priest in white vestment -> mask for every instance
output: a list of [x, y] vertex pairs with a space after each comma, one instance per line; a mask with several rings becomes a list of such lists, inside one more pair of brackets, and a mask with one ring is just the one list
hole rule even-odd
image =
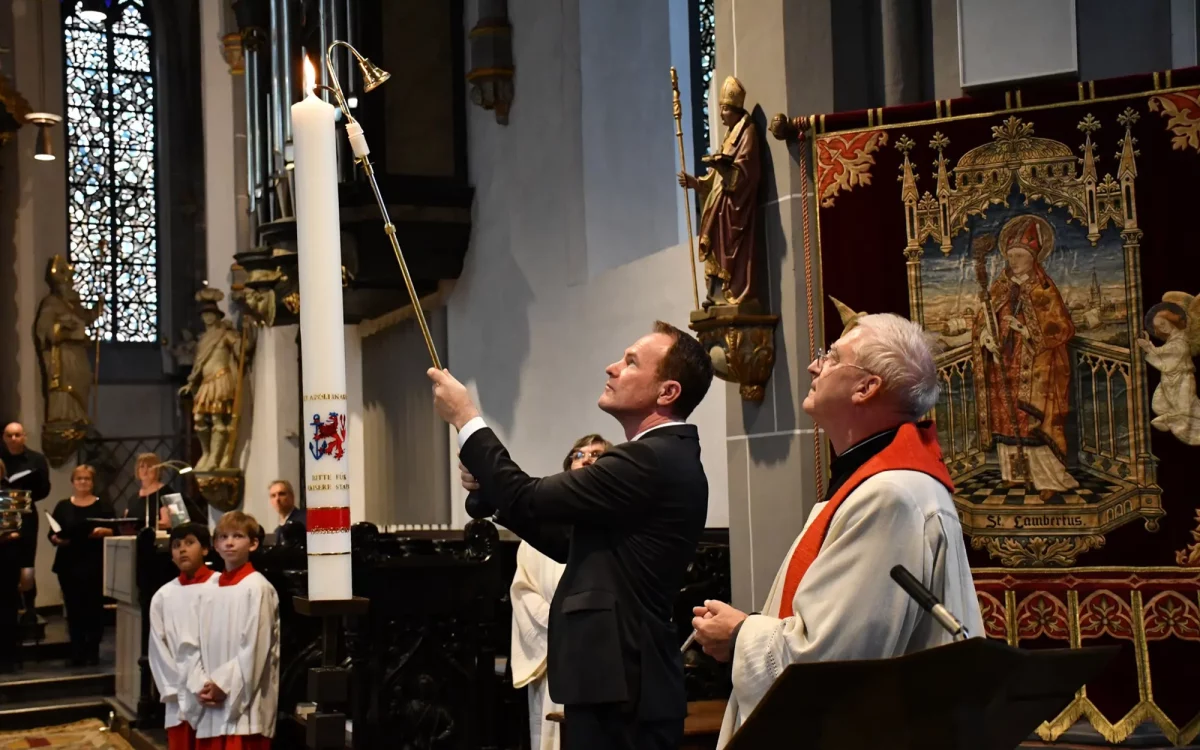
[[934, 425], [918, 421], [936, 405], [939, 389], [933, 355], [923, 329], [897, 315], [853, 316], [841, 338], [808, 367], [813, 381], [803, 406], [825, 434], [836, 453], [826, 497], [814, 507], [803, 530], [783, 560], [761, 614], [748, 615], [723, 602], [709, 601], [694, 610], [698, 641], [707, 653], [722, 661], [732, 661], [732, 690], [717, 747], [724, 747], [787, 666], [794, 663], [889, 658], [949, 643], [951, 637], [890, 578], [891, 567], [902, 564], [959, 618], [972, 636], [983, 636], [982, 621], [952, 494], [953, 485], [941, 459]]
[[148, 660], [152, 675], [164, 706], [168, 750], [192, 750], [195, 739], [195, 726], [204, 709], [192, 697], [186, 687], [188, 644], [198, 644], [198, 598], [203, 589], [217, 584], [217, 577], [205, 564], [205, 558], [212, 543], [208, 528], [200, 524], [189, 523], [173, 528], [169, 536], [172, 559], [181, 574], [159, 588], [152, 598], [150, 610], [150, 633], [148, 643]]
[[[528, 687], [530, 737], [532, 750], [557, 750], [560, 746], [558, 723], [546, 719], [547, 714], [564, 712], [563, 706], [550, 699], [547, 672], [548, 638], [550, 605], [559, 581], [566, 566], [539, 552], [523, 540], [517, 551], [517, 570], [509, 592], [513, 613], [510, 658], [514, 688]], [[599, 434], [589, 434], [576, 441], [562, 464], [564, 471], [580, 469], [590, 465], [612, 445]]]

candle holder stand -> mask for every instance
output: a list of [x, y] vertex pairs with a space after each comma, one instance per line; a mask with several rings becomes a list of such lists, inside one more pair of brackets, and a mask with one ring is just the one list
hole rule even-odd
[[[306, 597], [297, 596], [292, 599], [295, 611], [303, 616], [320, 618], [322, 622], [322, 647], [321, 666], [308, 669], [307, 698], [317, 706], [316, 710], [308, 714], [305, 721], [306, 747], [312, 750], [343, 750], [347, 747], [357, 750], [364, 747], [366, 714], [360, 710], [363, 700], [352, 700], [351, 681], [351, 668], [341, 665], [345, 657], [341, 654], [338, 644], [339, 629], [343, 621], [349, 626], [352, 619], [364, 616], [369, 608], [369, 599], [357, 596], [341, 600], [312, 600]], [[346, 720], [349, 715], [352, 721], [351, 744], [346, 744]], [[347, 626], [347, 633], [357, 630]]]

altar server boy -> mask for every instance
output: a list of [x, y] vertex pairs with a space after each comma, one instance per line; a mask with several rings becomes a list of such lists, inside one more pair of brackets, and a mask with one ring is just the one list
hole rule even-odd
[[195, 722], [203, 708], [189, 696], [186, 685], [187, 661], [196, 658], [197, 630], [197, 602], [200, 592], [217, 583], [217, 577], [204, 563], [211, 545], [209, 530], [203, 525], [188, 523], [172, 529], [170, 536], [171, 557], [181, 574], [161, 587], [153, 596], [150, 609], [149, 661], [153, 677], [165, 708], [165, 722], [169, 750], [192, 750], [195, 745]]
[[260, 526], [253, 516], [235, 511], [223, 514], [214, 531], [214, 542], [225, 566], [215, 587], [206, 587], [199, 600], [199, 660], [189, 671], [187, 688], [205, 709], [196, 728], [198, 750], [266, 750], [274, 733], [278, 699], [280, 631], [277, 594], [272, 586], [249, 562], [250, 554], [258, 547], [262, 534]]

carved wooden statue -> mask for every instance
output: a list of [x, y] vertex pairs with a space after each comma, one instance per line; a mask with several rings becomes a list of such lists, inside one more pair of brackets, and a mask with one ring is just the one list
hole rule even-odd
[[90, 421], [88, 416], [89, 398], [93, 382], [93, 373], [89, 355], [92, 342], [86, 330], [102, 313], [102, 302], [93, 307], [85, 306], [74, 286], [74, 267], [57, 253], [48, 263], [46, 279], [51, 291], [40, 301], [34, 324], [34, 334], [42, 371], [45, 408], [44, 448], [52, 463], [59, 465], [73, 452], [75, 444], [84, 437]]
[[700, 178], [684, 173], [679, 174], [679, 185], [696, 190], [703, 204], [699, 236], [699, 258], [704, 263], [707, 286], [707, 299], [702, 305], [706, 309], [714, 305], [739, 305], [754, 298], [753, 271], [758, 252], [756, 222], [761, 165], [757, 127], [744, 108], [746, 91], [738, 80], [730, 75], [721, 87], [719, 98], [720, 118], [727, 131], [719, 151], [702, 159], [710, 169]]
[[181, 395], [192, 394], [194, 398], [192, 410], [195, 432], [201, 445], [201, 456], [195, 467], [197, 472], [231, 468], [233, 452], [225, 450], [231, 438], [230, 426], [234, 411], [239, 371], [239, 358], [244, 352], [240, 335], [225, 318], [217, 303], [225, 297], [219, 289], [206, 288], [197, 293], [196, 299], [202, 303], [201, 316], [206, 328], [198, 339], [193, 366], [186, 385], [180, 389]]

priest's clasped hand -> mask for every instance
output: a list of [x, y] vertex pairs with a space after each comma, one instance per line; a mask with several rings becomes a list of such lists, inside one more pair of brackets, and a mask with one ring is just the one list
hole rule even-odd
[[473, 418], [479, 416], [479, 411], [473, 402], [465, 386], [456, 379], [445, 369], [428, 368], [427, 375], [433, 383], [434, 406], [439, 417], [459, 430]]
[[738, 626], [749, 616], [726, 603], [715, 600], [706, 600], [703, 606], [694, 607], [692, 612], [695, 616], [692, 623], [696, 633], [696, 642], [700, 644], [705, 653], [722, 662], [729, 662], [732, 658], [732, 641]]

